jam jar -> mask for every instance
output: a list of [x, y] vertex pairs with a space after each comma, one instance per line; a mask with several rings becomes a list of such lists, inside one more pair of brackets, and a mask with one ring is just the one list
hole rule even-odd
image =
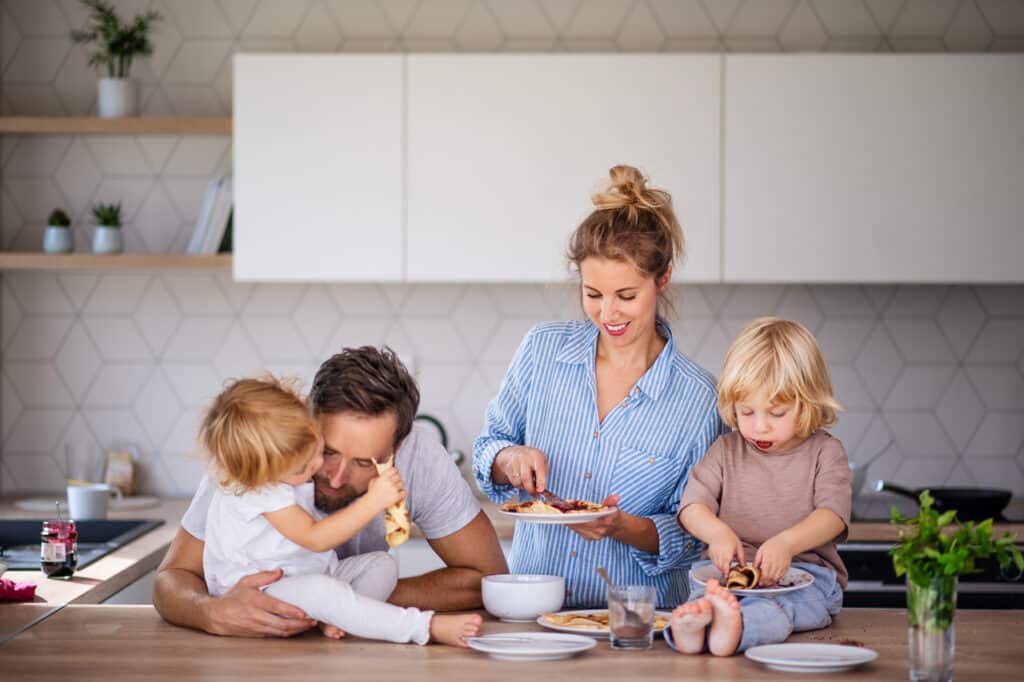
[[40, 559], [42, 572], [49, 578], [71, 578], [77, 566], [77, 529], [74, 521], [50, 520], [44, 521], [41, 536]]

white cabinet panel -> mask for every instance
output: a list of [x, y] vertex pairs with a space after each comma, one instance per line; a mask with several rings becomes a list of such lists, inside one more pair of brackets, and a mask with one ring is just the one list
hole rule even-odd
[[783, 56], [745, 55], [726, 57], [724, 206], [724, 279], [733, 282], [949, 282], [1024, 281], [1024, 128], [1024, 59], [1021, 55], [919, 56], [889, 55]]
[[565, 281], [567, 271], [563, 257], [569, 234], [591, 210], [590, 195], [606, 178], [609, 167], [622, 163], [635, 165], [648, 174], [652, 185], [669, 190], [688, 241], [688, 261], [676, 272], [679, 280], [716, 281], [720, 278], [719, 159], [721, 57], [712, 55], [435, 55], [408, 56], [408, 279], [415, 281]]
[[402, 148], [403, 76], [401, 55], [241, 55], [235, 58], [234, 142], [235, 200], [234, 233], [234, 275], [236, 279], [274, 281], [362, 280], [397, 281], [402, 278], [403, 229]]

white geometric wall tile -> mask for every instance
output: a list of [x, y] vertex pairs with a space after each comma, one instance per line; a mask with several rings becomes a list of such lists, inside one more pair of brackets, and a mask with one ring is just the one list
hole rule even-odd
[[15, 360], [47, 360], [53, 357], [72, 323], [72, 319], [67, 316], [48, 316], [46, 317], [26, 317], [21, 322], [6, 348], [6, 359]]
[[728, 348], [734, 339], [734, 335], [729, 333], [719, 324], [711, 325], [703, 338], [698, 349], [689, 356], [697, 364], [716, 377], [720, 374], [723, 364], [724, 358]]
[[472, 4], [468, 12], [462, 20], [456, 33], [456, 44], [460, 50], [471, 52], [492, 52], [498, 50], [504, 42], [504, 36], [491, 11], [482, 4]]
[[167, 368], [158, 368], [151, 375], [134, 402], [133, 410], [137, 418], [149, 435], [151, 442], [159, 444], [163, 442], [176, 421], [178, 417], [182, 406], [178, 397], [167, 378]]
[[308, 285], [298, 284], [255, 284], [244, 309], [244, 314], [249, 315], [289, 315], [301, 299]]
[[491, 337], [498, 322], [498, 315], [494, 309], [494, 305], [484, 289], [476, 287], [466, 289], [449, 318], [464, 344], [469, 350], [472, 357], [477, 357]]
[[331, 13], [340, 29], [343, 36], [375, 39], [390, 38], [394, 37], [394, 31], [385, 14], [377, 3], [372, 0], [325, 0], [324, 4]]
[[949, 474], [943, 484], [947, 486], [958, 487], [974, 487], [978, 486], [978, 482], [969, 469], [965, 465], [962, 458]]
[[872, 410], [876, 409], [876, 404], [864, 386], [855, 370], [851, 367], [843, 365], [831, 365], [829, 368], [833, 386], [833, 393], [835, 398], [842, 405], [845, 410]]
[[842, 53], [846, 52], [865, 53], [877, 52], [886, 45], [884, 38], [878, 37], [841, 37], [830, 39], [825, 51]]
[[912, 364], [929, 364], [936, 365], [955, 362], [954, 353], [945, 340], [937, 324], [932, 319], [914, 319], [903, 318], [886, 320], [885, 325], [907, 363]]
[[10, 156], [4, 163], [4, 171], [6, 175], [13, 177], [43, 177], [54, 173], [61, 162], [71, 143], [71, 138], [67, 136], [57, 136], [46, 135], [35, 137], [21, 137]]
[[104, 447], [117, 443], [129, 443], [145, 450], [152, 449], [153, 443], [133, 412], [130, 408], [84, 408], [81, 413], [89, 428], [96, 437], [96, 441]]
[[[500, 315], [508, 317], [528, 317], [538, 320], [545, 320], [550, 319], [551, 311], [548, 301], [544, 295], [542, 286], [529, 284], [488, 284], [486, 288], [489, 298], [494, 302], [496, 309]], [[403, 312], [408, 312], [404, 307]]]
[[307, 290], [293, 312], [293, 320], [310, 353], [317, 358], [323, 353], [328, 341], [334, 334], [340, 321], [340, 316], [337, 309], [324, 286], [314, 285]]
[[823, 314], [806, 286], [788, 286], [773, 313], [775, 316], [799, 322], [809, 329], [812, 333], [818, 328], [824, 318]]
[[5, 376], [0, 376], [0, 440], [5, 440], [10, 434], [12, 428], [20, 416], [23, 406], [17, 394], [11, 381]]
[[84, 480], [101, 480], [105, 468], [106, 460], [103, 448], [97, 441], [94, 434], [81, 413], [76, 412], [61, 436], [60, 441], [52, 454], [66, 478]]
[[434, 284], [418, 284], [410, 287], [411, 292], [401, 305], [401, 313], [407, 316], [423, 317], [446, 317], [455, 306], [463, 293], [464, 287], [460, 285]]
[[282, 39], [290, 37], [298, 28], [309, 7], [309, 2], [269, 2], [265, 1], [259, 3], [242, 32], [247, 37], [276, 38]]
[[1024, 336], [1024, 319], [988, 319], [964, 361], [970, 364], [1011, 364], [1017, 360], [1021, 352], [1021, 340]]
[[892, 28], [892, 35], [899, 37], [921, 37], [941, 35], [949, 25], [961, 0], [907, 0], [903, 10], [898, 17]]
[[968, 445], [964, 454], [970, 457], [1014, 456], [1024, 443], [1024, 411], [1014, 412], [988, 412]]
[[81, 323], [75, 323], [53, 361], [62, 378], [76, 400], [81, 400], [102, 365], [102, 360], [96, 347]]
[[936, 408], [936, 415], [960, 452], [964, 451], [968, 443], [975, 433], [985, 414], [985, 407], [965, 373], [960, 370], [946, 390]]
[[178, 136], [160, 135], [148, 135], [138, 138], [138, 143], [151, 169], [155, 172], [165, 172], [165, 167], [172, 154], [180, 142], [186, 139]]
[[781, 30], [786, 20], [793, 11], [797, 0], [762, 0], [758, 2], [744, 2], [733, 17], [726, 31], [727, 36], [732, 37], [760, 36], [766, 34], [774, 34]]
[[8, 286], [4, 286], [0, 287], [0, 322], [0, 348], [6, 348], [17, 329], [20, 324], [23, 314], [13, 294], [10, 290], [9, 286], [10, 277], [4, 277], [8, 282]]
[[755, 287], [739, 287], [734, 290], [719, 312], [723, 318], [740, 318], [745, 322], [752, 318], [770, 315], [775, 311], [784, 293], [784, 287], [779, 285], [767, 285]]
[[160, 186], [156, 186], [142, 204], [134, 217], [135, 227], [131, 234], [138, 234], [145, 245], [145, 252], [162, 253], [171, 252], [176, 239], [179, 219], [173, 204]]
[[578, 283], [569, 283], [565, 284], [547, 284], [540, 287], [553, 319], [582, 319], [583, 315], [581, 304], [580, 288]]
[[10, 452], [5, 455], [4, 462], [5, 466], [4, 487], [5, 494], [35, 492], [48, 492], [61, 489], [65, 486], [66, 477], [62, 473], [58, 465], [49, 454], [41, 452]]
[[160, 458], [162, 466], [169, 474], [175, 485], [175, 495], [180, 496], [189, 496], [195, 491], [206, 472], [203, 461], [195, 452], [181, 454], [161, 453]]
[[482, 363], [477, 366], [479, 377], [490, 390], [492, 396], [496, 395], [505, 376], [511, 361], [511, 357], [503, 363]]
[[302, 52], [335, 52], [341, 41], [341, 35], [329, 12], [323, 5], [318, 3], [313, 5], [294, 34], [296, 50]]
[[5, 82], [18, 83], [46, 83], [53, 79], [70, 48], [67, 40], [63, 38], [24, 38], [3, 75]]
[[1018, 373], [1001, 366], [973, 366], [964, 368], [972, 383], [977, 389], [986, 408], [990, 410], [1024, 410], [1024, 378]]
[[60, 163], [59, 167], [54, 174], [54, 178], [67, 200], [67, 212], [72, 216], [80, 216], [90, 208], [92, 198], [101, 181], [100, 170], [93, 156], [82, 138], [75, 138], [70, 145]]
[[957, 457], [947, 456], [937, 457], [904, 457], [893, 476], [894, 481], [900, 485], [911, 488], [940, 486], [945, 482], [958, 462]]
[[212, 358], [212, 363], [222, 380], [237, 378], [256, 375], [263, 367], [263, 363], [255, 346], [248, 335], [239, 324], [235, 323], [231, 327], [221, 347]]
[[194, 222], [198, 216], [205, 194], [210, 179], [205, 177], [198, 178], [192, 177], [168, 177], [164, 176], [161, 183], [164, 189], [176, 206], [178, 214], [190, 222]]
[[872, 419], [858, 443], [848, 444], [847, 453], [851, 460], [863, 464], [872, 466], [876, 463], [886, 458], [896, 460], [901, 456], [895, 442], [894, 435], [885, 420], [876, 414]]
[[178, 325], [181, 317], [175, 302], [163, 280], [156, 277], [143, 295], [138, 309], [133, 316], [136, 326], [154, 354], [158, 356], [162, 353], [171, 335]]
[[88, 273], [75, 273], [62, 273], [57, 276], [64, 293], [68, 298], [72, 305], [74, 310], [79, 311], [83, 308], [89, 296], [99, 281], [99, 275]]
[[348, 316], [372, 316], [381, 317], [388, 316], [394, 313], [394, 308], [389, 297], [385, 295], [379, 286], [371, 284], [339, 284], [326, 286], [328, 292], [343, 315]]
[[128, 136], [112, 136], [92, 136], [84, 138], [86, 146], [99, 166], [103, 173], [110, 175], [143, 175], [154, 171], [139, 145], [136, 137]]
[[858, 318], [873, 317], [876, 311], [859, 286], [843, 286], [814, 286], [810, 288], [813, 297], [825, 315], [831, 318]]
[[165, 115], [176, 116], [192, 115], [197, 116], [222, 116], [229, 113], [228, 105], [224, 102], [215, 88], [207, 85], [182, 85], [168, 84], [161, 87], [171, 110]]
[[404, 36], [413, 39], [432, 39], [439, 40], [451, 37], [458, 29], [470, 6], [469, 0], [435, 0], [427, 3], [418, 3], [413, 14], [403, 29]]
[[843, 411], [839, 414], [836, 422], [826, 430], [842, 442], [849, 458], [856, 461], [860, 458], [854, 458], [853, 453], [859, 452], [859, 445], [864, 438], [874, 419], [874, 412]]
[[[21, 31], [15, 25], [14, 21], [5, 9], [11, 4], [6, 2], [0, 9], [0, 72], [7, 67], [17, 50], [18, 46], [21, 41]], [[32, 2], [26, 2], [23, 4], [32, 5], [38, 5], [38, 3]]]
[[203, 410], [194, 407], [183, 410], [164, 443], [158, 449], [160, 456], [165, 459], [169, 456], [196, 456], [202, 449], [198, 442], [198, 431], [203, 415]]
[[715, 324], [713, 320], [704, 318], [696, 318], [688, 320], [684, 319], [677, 322], [669, 321], [676, 349], [688, 356], [692, 356], [699, 350], [704, 339], [708, 332]]
[[330, 354], [336, 353], [347, 347], [357, 347], [365, 345], [381, 345], [385, 340], [394, 323], [391, 319], [368, 318], [343, 318], [336, 332], [327, 345], [325, 353]]
[[935, 415], [930, 412], [886, 412], [885, 418], [894, 435], [901, 452], [907, 457], [934, 457], [953, 456], [957, 454], [952, 444]]
[[308, 360], [304, 362], [295, 362], [267, 363], [266, 367], [258, 374], [262, 375], [268, 373], [290, 382], [294, 381], [296, 390], [302, 393], [307, 391], [318, 367], [320, 363], [315, 364]]
[[206, 0], [176, 0], [164, 3], [167, 18], [172, 21], [186, 38], [227, 38], [232, 36], [234, 31], [217, 3]]
[[82, 311], [92, 315], [122, 315], [134, 313], [146, 289], [150, 279], [150, 275], [117, 273], [104, 275], [97, 284]]
[[800, 2], [788, 17], [779, 33], [779, 41], [783, 49], [788, 52], [805, 51], [817, 51], [822, 49], [828, 44], [828, 35], [818, 19], [814, 10], [805, 2]]
[[48, 178], [5, 178], [4, 184], [9, 189], [11, 198], [23, 220], [39, 229], [40, 234], [50, 213], [53, 209], [65, 205], [64, 199], [53, 179]]
[[619, 29], [616, 42], [621, 49], [626, 52], [649, 52], [654, 45], [656, 50], [663, 43], [665, 36], [651, 11], [646, 3], [641, 2], [633, 5]]
[[479, 435], [484, 423], [487, 405], [496, 396], [496, 389], [477, 372], [471, 372], [466, 378], [453, 403], [457, 422], [462, 431], [474, 438]]
[[857, 0], [810, 0], [816, 14], [820, 18], [829, 34], [834, 37], [845, 36], [876, 36], [880, 34], [874, 19], [863, 4]]
[[869, 10], [883, 32], [889, 33], [905, 3], [905, 0], [864, 0], [864, 3]]
[[661, 28], [672, 38], [689, 38], [715, 36], [718, 32], [703, 9], [699, 0], [649, 0], [649, 4], [655, 15]]
[[992, 457], [974, 459], [970, 460], [969, 465], [970, 471], [978, 486], [1001, 489], [1018, 490], [1024, 489], [1024, 473], [1018, 466], [1013, 457]]
[[618, 46], [614, 39], [608, 38], [563, 38], [560, 45], [563, 50], [569, 52], [613, 52], [618, 50]]
[[29, 408], [46, 407], [73, 407], [74, 400], [55, 369], [50, 363], [32, 363], [10, 362], [5, 364], [4, 371], [13, 386], [22, 405]]
[[[24, 312], [31, 315], [36, 314], [40, 315], [69, 313], [73, 312], [72, 304], [64, 294], [62, 289], [55, 276], [51, 274], [33, 273], [17, 273], [8, 276], [8, 281], [12, 292]], [[3, 324], [9, 323], [5, 318]]]
[[422, 356], [418, 355], [415, 343], [400, 324], [396, 323], [389, 328], [382, 343], [392, 349], [414, 378], [418, 378], [418, 362], [422, 361]]
[[750, 322], [751, 318], [747, 317], [724, 317], [717, 321], [725, 335], [731, 340], [736, 338], [740, 333]]
[[965, 287], [956, 287], [949, 294], [936, 316], [936, 321], [945, 334], [958, 358], [963, 358], [969, 349], [985, 321], [985, 314], [976, 295], [972, 289]]
[[[708, 287], [672, 285], [666, 293], [666, 297], [677, 314], [672, 318], [691, 319], [698, 317], [703, 318], [714, 317], [715, 312], [704, 293]], [[577, 301], [576, 310], [580, 309]]]
[[501, 320], [493, 336], [479, 357], [480, 363], [508, 364], [512, 359], [515, 352], [526, 334], [536, 323], [536, 319], [524, 319], [506, 318]]
[[978, 5], [990, 25], [996, 28], [997, 35], [1019, 35], [1024, 34], [1024, 9], [1019, 2], [1012, 0], [977, 0]]
[[9, 435], [4, 442], [4, 451], [38, 452], [43, 453], [52, 451], [56, 446], [61, 434], [73, 416], [72, 410], [66, 409], [38, 408], [37, 409], [27, 408], [22, 410]]
[[230, 53], [233, 43], [228, 40], [207, 40], [185, 40], [163, 75], [164, 82], [178, 86], [186, 85], [206, 85], [210, 83], [225, 60], [230, 58]]
[[524, 38], [545, 38], [554, 36], [553, 27], [535, 0], [524, 0], [514, 3], [509, 3], [505, 0], [485, 0], [484, 4], [496, 18], [504, 35], [511, 39]]
[[[131, 239], [138, 235], [134, 227], [136, 214], [155, 185], [154, 178], [150, 176], [124, 177], [111, 177], [103, 178], [93, 198], [94, 203], [119, 203], [121, 207], [121, 218], [124, 226], [123, 235], [126, 243], [124, 248], [128, 251], [142, 251], [142, 248], [129, 248], [128, 244]], [[95, 220], [91, 216], [81, 216], [90, 226], [95, 225]]]
[[551, 24], [558, 32], [563, 32], [571, 21], [582, 4], [579, 0], [539, 0], [540, 6]]
[[171, 295], [184, 315], [189, 316], [230, 316], [234, 311], [233, 307], [225, 296], [215, 277], [207, 275], [196, 275], [176, 274], [164, 276], [164, 280]]
[[86, 316], [82, 318], [88, 333], [103, 359], [107, 361], [142, 361], [149, 360], [153, 357], [153, 353], [131, 318]]
[[411, 318], [406, 318], [398, 323], [413, 345], [418, 362], [429, 364], [456, 364], [464, 361], [470, 352], [461, 341], [461, 336], [450, 321], [446, 320]]
[[84, 406], [92, 408], [111, 407], [131, 407], [134, 403], [137, 396], [153, 372], [152, 365], [147, 364], [108, 364], [99, 372], [82, 401]]
[[944, 41], [940, 38], [891, 37], [890, 42], [894, 51], [905, 53], [927, 53], [944, 52], [946, 47]]
[[506, 39], [502, 46], [502, 52], [507, 53], [537, 53], [552, 52], [556, 50], [557, 45], [557, 41], [553, 39]]
[[[406, 285], [389, 283], [385, 284], [377, 285], [380, 290], [396, 311], [401, 309], [406, 298], [412, 293], [413, 287]], [[345, 312], [343, 307], [343, 313]]]
[[985, 311], [994, 316], [1024, 316], [1024, 286], [1018, 285], [994, 286], [977, 287], [973, 289], [978, 296]]
[[66, 113], [58, 95], [49, 84], [19, 84], [11, 82], [5, 82], [3, 86], [3, 113], [17, 115], [54, 116], [64, 115]]
[[203, 317], [201, 318], [185, 318], [169, 341], [164, 353], [164, 359], [168, 361], [189, 362], [207, 362], [221, 346], [229, 328], [232, 322], [231, 318], [213, 317]]
[[230, 147], [230, 139], [222, 136], [184, 136], [161, 171], [173, 175], [209, 175], [213, 173], [221, 159]]
[[70, 28], [68, 23], [55, 0], [9, 0], [6, 4], [10, 17], [16, 24], [18, 30], [25, 35], [34, 36], [61, 35]]
[[260, 356], [266, 363], [302, 361], [308, 357], [309, 353], [303, 340], [291, 319], [283, 316], [248, 316], [240, 321], [258, 349]]
[[450, 409], [459, 392], [468, 376], [472, 371], [472, 367], [458, 364], [431, 364], [423, 362], [418, 365], [417, 379], [421, 394], [420, 407], [421, 411], [435, 413], [442, 409]]
[[923, 410], [935, 407], [944, 391], [949, 384], [956, 370], [953, 366], [909, 366], [904, 368], [897, 381], [889, 393], [883, 406], [887, 410]]
[[933, 318], [937, 313], [947, 297], [950, 289], [946, 286], [901, 286], [897, 288], [884, 310], [884, 317], [889, 318]]
[[205, 364], [165, 364], [163, 368], [165, 376], [183, 406], [190, 408], [208, 406], [223, 387], [223, 383], [214, 370], [212, 366]]
[[892, 341], [884, 326], [880, 323], [869, 335], [856, 359], [854, 364], [862, 379], [875, 400], [882, 402], [896, 381], [898, 371], [904, 363], [899, 351]]
[[829, 364], [852, 364], [862, 349], [875, 324], [871, 319], [852, 319], [827, 317], [816, 331], [816, 338], [826, 360]]
[[964, 2], [959, 7], [945, 35], [944, 42], [950, 51], [966, 52], [985, 51], [992, 42], [993, 34], [986, 21], [974, 2]]

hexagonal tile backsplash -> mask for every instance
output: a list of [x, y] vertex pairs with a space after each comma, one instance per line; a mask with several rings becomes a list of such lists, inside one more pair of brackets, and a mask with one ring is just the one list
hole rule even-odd
[[[257, 285], [233, 283], [225, 274], [18, 274], [5, 275], [0, 286], [0, 438], [0, 489], [4, 494], [57, 490], [66, 476], [94, 475], [100, 450], [116, 443], [133, 443], [142, 461], [145, 491], [189, 495], [201, 471], [193, 447], [201, 407], [226, 378], [267, 370], [310, 379], [319, 361], [343, 345], [389, 343], [413, 364], [423, 389], [423, 409], [445, 421], [455, 446], [467, 453], [518, 340], [534, 321], [575, 316], [577, 309], [569, 286]], [[232, 53], [247, 51], [1024, 51], [1024, 1], [989, 0], [369, 0], [251, 1], [115, 0], [127, 14], [152, 6], [165, 16], [154, 36], [155, 54], [137, 64], [133, 75], [143, 81], [144, 115], [230, 115]], [[959, 484], [1009, 487], [1024, 495], [1024, 287], [904, 286], [695, 286], [675, 289], [675, 331], [681, 348], [714, 373], [730, 339], [750, 316], [772, 313], [801, 320], [818, 335], [832, 368], [837, 395], [846, 408], [835, 430], [856, 462], [872, 461], [868, 478], [887, 477], [911, 485]], [[4, 250], [38, 250], [46, 214], [60, 204], [73, 216], [77, 249], [88, 250], [88, 207], [95, 201], [120, 200], [125, 205], [127, 250], [172, 253], [184, 250], [208, 179], [231, 168], [228, 137], [150, 136], [8, 136], [0, 140], [0, 244]], [[8, 0], [0, 5], [0, 112], [9, 115], [91, 115], [95, 108], [95, 74], [86, 67], [87, 52], [65, 38], [85, 17], [74, 0]], [[877, 515], [885, 505], [864, 496], [859, 512]]]

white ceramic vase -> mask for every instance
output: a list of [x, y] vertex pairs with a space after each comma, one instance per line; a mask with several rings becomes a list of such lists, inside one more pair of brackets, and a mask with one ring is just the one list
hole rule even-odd
[[109, 78], [103, 78], [98, 81], [98, 102], [97, 106], [98, 116], [102, 118], [128, 117], [138, 115], [138, 83], [131, 79]]
[[121, 228], [99, 225], [95, 229], [93, 236], [92, 248], [94, 253], [101, 254], [114, 254], [122, 252], [123, 246]]
[[43, 240], [43, 250], [47, 253], [69, 253], [73, 251], [73, 235], [70, 227], [58, 225], [49, 225], [45, 228]]

